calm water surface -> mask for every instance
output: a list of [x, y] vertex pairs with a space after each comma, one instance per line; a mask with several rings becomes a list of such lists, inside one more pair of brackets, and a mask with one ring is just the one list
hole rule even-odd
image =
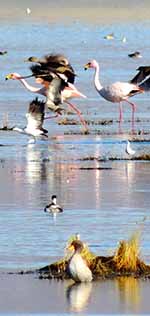
[[[150, 241], [149, 231], [150, 227], [149, 209], [150, 181], [150, 163], [127, 160], [128, 156], [125, 152], [126, 141], [130, 132], [130, 120], [131, 110], [128, 105], [124, 107], [123, 135], [118, 135], [118, 106], [106, 102], [97, 95], [92, 83], [92, 72], [84, 72], [83, 67], [90, 58], [96, 58], [101, 64], [102, 79], [103, 83], [111, 82], [117, 80], [128, 80], [134, 76], [136, 68], [143, 64], [149, 64], [149, 23], [112, 25], [84, 25], [76, 21], [70, 25], [40, 24], [33, 22], [23, 23], [1, 24], [1, 49], [8, 50], [8, 54], [0, 57], [1, 75], [1, 96], [0, 101], [1, 123], [7, 113], [10, 126], [18, 125], [22, 126], [26, 125], [25, 116], [29, 101], [33, 100], [33, 95], [28, 93], [18, 82], [4, 80], [6, 74], [14, 71], [24, 74], [30, 74], [29, 65], [23, 62], [25, 58], [32, 55], [40, 56], [50, 52], [62, 52], [69, 57], [77, 72], [77, 87], [88, 96], [87, 100], [76, 100], [85, 117], [96, 120], [103, 119], [113, 119], [113, 125], [98, 127], [101, 131], [112, 133], [112, 136], [95, 136], [95, 126], [90, 126], [91, 135], [64, 135], [71, 131], [76, 132], [81, 131], [81, 126], [59, 126], [56, 121], [46, 121], [45, 127], [49, 130], [49, 141], [40, 141], [33, 145], [29, 144], [26, 136], [16, 134], [12, 132], [0, 132], [0, 177], [1, 181], [0, 200], [0, 269], [1, 273], [0, 302], [0, 312], [14, 314], [19, 313], [30, 314], [35, 313], [40, 315], [45, 314], [64, 315], [73, 313], [96, 314], [141, 314], [148, 313], [150, 309], [149, 300], [149, 281], [141, 281], [134, 279], [123, 279], [98, 282], [88, 285], [83, 285], [72, 287], [68, 282], [42, 281], [30, 276], [19, 276], [6, 274], [9, 272], [39, 268], [63, 256], [66, 243], [70, 236], [78, 232], [94, 253], [105, 255], [114, 254], [120, 240], [129, 238], [136, 230], [141, 229], [141, 224], [146, 216], [142, 229], [140, 245], [142, 259], [149, 263], [150, 255], [149, 245]], [[149, 94], [144, 94], [134, 98], [137, 105], [136, 120], [136, 130], [149, 132]], [[42, 211], [52, 195], [57, 193], [59, 202], [63, 205], [64, 213], [55, 219]], [[131, 145], [136, 151], [137, 156], [143, 153], [150, 153], [150, 142], [135, 142]], [[142, 60], [129, 60], [127, 54], [135, 50], [140, 50], [143, 56]], [[107, 41], [102, 38], [108, 33], [115, 32], [117, 38], [113, 41]], [[105, 162], [96, 160], [85, 160], [90, 157], [105, 158]], [[119, 157], [119, 161], [110, 161], [114, 157]], [[121, 42], [124, 35], [127, 39], [126, 43]]]

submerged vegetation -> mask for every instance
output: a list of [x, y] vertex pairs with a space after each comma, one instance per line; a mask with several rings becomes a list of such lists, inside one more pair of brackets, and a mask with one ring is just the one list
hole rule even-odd
[[[121, 276], [148, 277], [146, 278], [150, 278], [150, 265], [145, 264], [140, 258], [140, 248], [139, 246], [140, 234], [141, 233], [137, 232], [132, 235], [130, 239], [126, 241], [124, 240], [120, 241], [119, 245], [115, 252], [113, 256], [98, 256], [90, 251], [87, 245], [84, 244], [84, 248], [81, 254], [84, 259], [86, 260], [87, 264], [91, 270], [93, 275], [94, 280], [102, 278], [111, 278]], [[39, 269], [39, 278], [46, 278], [50, 279], [54, 278], [59, 279], [68, 279], [69, 277], [67, 270], [68, 263], [69, 259], [68, 256], [64, 256], [64, 258], [43, 268]], [[74, 236], [69, 240], [68, 244], [69, 244], [78, 237]]]

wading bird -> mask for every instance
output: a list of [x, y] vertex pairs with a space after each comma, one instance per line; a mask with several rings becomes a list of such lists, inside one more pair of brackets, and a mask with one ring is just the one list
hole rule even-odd
[[131, 147], [131, 145], [129, 141], [127, 141], [126, 148], [126, 153], [129, 155], [134, 155], [135, 153], [135, 149], [134, 151]]
[[52, 195], [51, 199], [51, 203], [45, 206], [47, 207], [44, 208], [44, 212], [50, 213], [53, 214], [61, 213], [63, 212], [63, 208], [58, 204], [57, 203], [57, 197], [56, 195]]
[[48, 138], [47, 134], [48, 132], [47, 130], [43, 128], [44, 116], [45, 106], [45, 102], [37, 100], [39, 99], [37, 98], [33, 100], [29, 105], [28, 113], [26, 114], [27, 122], [27, 126], [23, 128], [15, 127], [14, 126], [13, 130], [23, 134], [25, 134], [29, 136], [32, 136], [34, 139], [34, 141], [37, 137]]
[[136, 84], [125, 82], [116, 82], [105, 87], [102, 86], [99, 79], [99, 65], [97, 61], [93, 60], [89, 62], [84, 66], [85, 70], [89, 68], [93, 68], [95, 71], [94, 80], [94, 84], [97, 91], [105, 100], [115, 103], [119, 103], [119, 124], [121, 123], [123, 118], [122, 109], [122, 102], [127, 102], [132, 108], [132, 130], [134, 130], [134, 123], [135, 119], [134, 118], [134, 114], [136, 109], [136, 105], [128, 100], [128, 98], [137, 94], [140, 93], [144, 92], [144, 89], [140, 86]]
[[81, 253], [84, 247], [83, 243], [79, 240], [74, 240], [68, 247], [67, 249], [73, 251], [75, 251], [69, 260], [68, 265], [68, 271], [72, 279], [76, 282], [91, 282], [93, 278], [92, 275], [92, 273], [88, 266], [86, 261], [82, 258]]
[[[32, 62], [33, 60], [37, 62], [37, 64], [31, 66], [32, 75], [26, 76], [22, 76], [16, 73], [10, 74], [6, 76], [6, 79], [14, 79], [18, 80], [30, 91], [34, 93], [38, 93], [46, 96], [47, 100], [47, 107], [51, 110], [57, 113], [57, 115], [62, 113], [63, 108], [60, 106], [65, 102], [69, 106], [76, 112], [79, 117], [81, 122], [87, 131], [88, 129], [86, 123], [81, 114], [80, 110], [73, 104], [68, 101], [68, 99], [76, 97], [86, 97], [81, 93], [77, 89], [73, 84], [75, 76], [73, 69], [65, 57], [62, 57], [62, 55], [48, 55], [48, 57], [44, 57], [44, 60], [39, 60], [35, 57], [31, 57], [29, 58]], [[33, 76], [36, 78], [36, 82], [42, 84], [43, 87], [39, 89], [28, 84], [24, 79]]]

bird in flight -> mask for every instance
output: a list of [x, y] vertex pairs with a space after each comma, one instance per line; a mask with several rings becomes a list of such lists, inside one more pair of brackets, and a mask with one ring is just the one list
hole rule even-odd
[[29, 108], [27, 114], [26, 113], [27, 124], [24, 128], [14, 127], [13, 130], [20, 133], [25, 134], [29, 136], [33, 136], [31, 137], [34, 138], [34, 141], [38, 138], [40, 137], [48, 139], [47, 133], [49, 132], [47, 130], [43, 128], [44, 117], [45, 107], [45, 102], [37, 100], [39, 99], [37, 98], [36, 98], [29, 104]]

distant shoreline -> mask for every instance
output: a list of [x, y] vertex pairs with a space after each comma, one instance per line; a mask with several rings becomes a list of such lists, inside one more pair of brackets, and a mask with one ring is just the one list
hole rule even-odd
[[40, 6], [31, 8], [31, 13], [28, 15], [25, 8], [19, 7], [21, 8], [2, 8], [0, 13], [1, 23], [5, 22], [6, 23], [10, 21], [15, 22], [13, 21], [20, 22], [33, 22], [56, 23], [68, 23], [77, 21], [86, 23], [91, 24], [108, 24], [117, 23], [124, 22], [122, 23], [135, 22], [144, 22], [150, 20], [149, 8], [145, 7], [140, 7], [122, 8], [118, 7], [114, 8], [110, 7], [103, 7], [103, 8], [99, 6], [94, 8], [86, 7], [87, 8], [82, 7], [76, 8], [71, 7], [69, 8], [60, 8], [48, 7], [48, 11], [47, 9]]

